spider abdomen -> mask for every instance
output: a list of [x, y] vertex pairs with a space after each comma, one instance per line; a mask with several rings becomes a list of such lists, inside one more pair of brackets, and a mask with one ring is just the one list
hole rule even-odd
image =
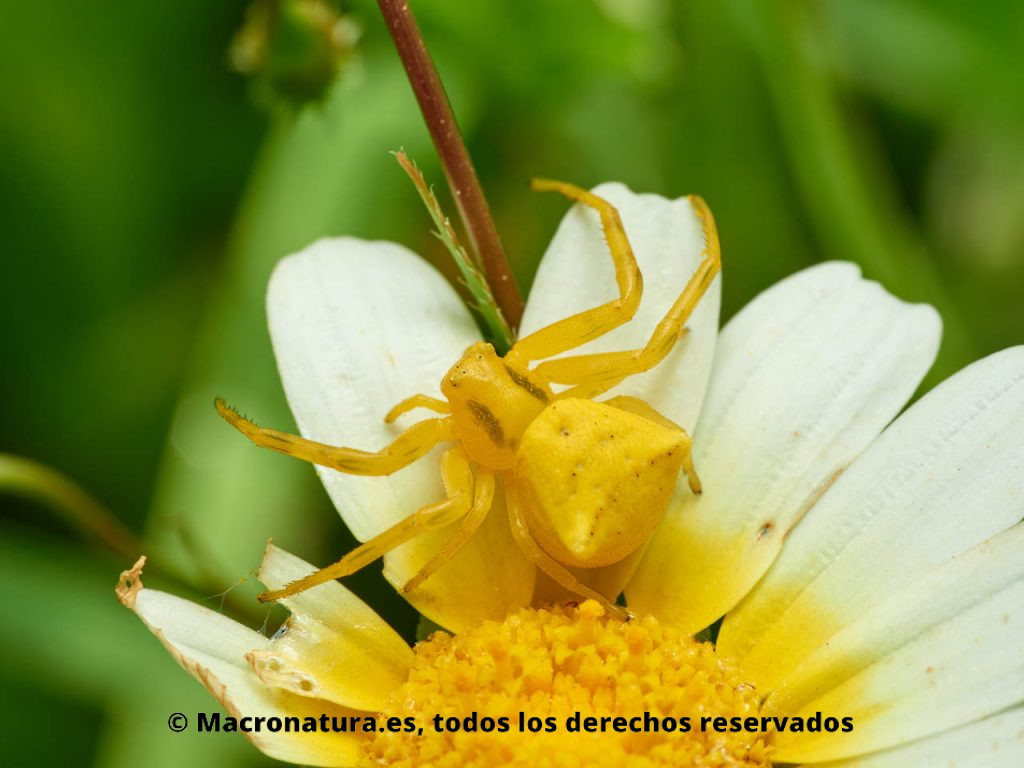
[[535, 539], [554, 559], [574, 567], [595, 568], [618, 562], [639, 548], [656, 529], [669, 505], [685, 455], [687, 440], [684, 433], [608, 404], [569, 398], [551, 403], [524, 431], [513, 470], [514, 488]]

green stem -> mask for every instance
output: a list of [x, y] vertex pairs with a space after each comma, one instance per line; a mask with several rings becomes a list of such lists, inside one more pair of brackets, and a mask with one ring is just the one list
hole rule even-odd
[[[32, 500], [53, 510], [72, 526], [128, 563], [134, 562], [145, 548], [140, 538], [127, 529], [108, 509], [74, 481], [50, 467], [22, 457], [0, 453], [0, 492]], [[235, 600], [214, 575], [208, 572], [203, 574], [204, 580], [198, 583], [165, 566], [161, 557], [150, 556], [147, 570], [184, 588], [205, 595], [226, 593], [225, 604], [231, 604], [232, 610], [251, 619], [259, 617], [251, 605]]]
[[141, 541], [118, 521], [116, 517], [86, 491], [70, 479], [50, 467], [24, 458], [8, 454], [0, 454], [0, 491], [34, 500], [54, 510], [72, 525], [116, 554], [128, 559], [135, 559], [142, 551]]

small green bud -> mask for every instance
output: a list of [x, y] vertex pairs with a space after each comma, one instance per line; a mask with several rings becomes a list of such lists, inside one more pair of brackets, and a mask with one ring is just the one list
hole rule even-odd
[[282, 102], [295, 107], [311, 102], [321, 101], [345, 64], [352, 58], [360, 33], [357, 25], [321, 0], [254, 0], [246, 12], [242, 28], [236, 34], [229, 50], [229, 60], [235, 70], [252, 78], [255, 96], [260, 102], [272, 104]]

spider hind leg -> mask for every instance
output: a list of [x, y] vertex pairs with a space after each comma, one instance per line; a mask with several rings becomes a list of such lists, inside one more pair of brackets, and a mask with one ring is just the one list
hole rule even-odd
[[513, 537], [528, 560], [566, 590], [587, 599], [594, 599], [611, 615], [627, 621], [633, 619], [633, 614], [626, 608], [617, 604], [611, 599], [582, 583], [565, 567], [543, 550], [532, 535], [522, 510], [511, 485], [507, 492], [507, 502], [510, 525]]
[[400, 588], [401, 594], [408, 594], [416, 589], [455, 556], [477, 531], [490, 510], [493, 500], [495, 485], [493, 472], [479, 468], [475, 477], [472, 506], [462, 519], [460, 526], [444, 544], [418, 572]]
[[474, 493], [474, 479], [469, 465], [457, 449], [451, 449], [442, 458], [441, 467], [447, 498], [441, 501], [423, 507], [357, 547], [337, 562], [303, 578], [288, 584], [282, 589], [261, 594], [257, 598], [262, 602], [268, 602], [292, 596], [329, 581], [352, 574], [423, 533], [447, 526], [461, 519], [470, 511]]

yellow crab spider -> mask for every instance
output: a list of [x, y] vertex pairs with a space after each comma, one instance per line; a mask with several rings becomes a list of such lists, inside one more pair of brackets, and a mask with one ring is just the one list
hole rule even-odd
[[610, 566], [638, 553], [664, 517], [681, 469], [694, 493], [700, 492], [689, 435], [642, 400], [621, 395], [598, 403], [594, 400], [628, 377], [657, 366], [684, 333], [686, 323], [720, 269], [720, 249], [712, 215], [701, 197], [689, 198], [704, 227], [705, 246], [700, 265], [642, 349], [553, 358], [601, 336], [631, 320], [640, 305], [643, 279], [617, 211], [607, 200], [567, 183], [534, 179], [532, 189], [554, 191], [597, 210], [614, 264], [619, 298], [548, 325], [517, 341], [503, 358], [486, 342], [473, 343], [441, 380], [442, 400], [419, 394], [397, 403], [384, 419], [389, 423], [404, 413], [421, 407], [442, 415], [417, 422], [378, 453], [332, 446], [255, 425], [217, 399], [218, 412], [255, 444], [347, 474], [388, 476], [425, 455], [440, 442], [452, 444], [442, 456], [440, 469], [447, 498], [420, 509], [358, 547], [336, 563], [259, 599], [278, 600], [356, 571], [423, 532], [461, 522], [443, 546], [401, 590], [412, 591], [449, 560], [475, 533], [492, 506], [496, 473], [503, 476], [511, 533], [528, 560], [568, 591], [598, 601], [620, 616], [624, 611], [605, 596], [580, 582], [569, 569]]

